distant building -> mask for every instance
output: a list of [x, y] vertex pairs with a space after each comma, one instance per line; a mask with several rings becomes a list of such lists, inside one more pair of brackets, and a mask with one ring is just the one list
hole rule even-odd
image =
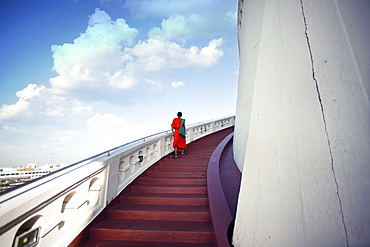
[[30, 180], [46, 175], [55, 171], [63, 167], [64, 165], [47, 164], [40, 166], [36, 163], [30, 163], [23, 167], [5, 167], [0, 169], [0, 192], [21, 184]]

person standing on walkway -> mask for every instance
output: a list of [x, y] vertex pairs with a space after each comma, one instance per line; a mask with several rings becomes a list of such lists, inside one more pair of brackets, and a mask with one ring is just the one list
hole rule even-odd
[[185, 135], [186, 137], [185, 119], [182, 119], [182, 112], [178, 112], [177, 114], [177, 118], [174, 118], [171, 125], [171, 129], [173, 134], [173, 143], [172, 145], [174, 149], [175, 153], [173, 159], [177, 159], [177, 155], [178, 151], [181, 151], [181, 155], [185, 155], [186, 142]]

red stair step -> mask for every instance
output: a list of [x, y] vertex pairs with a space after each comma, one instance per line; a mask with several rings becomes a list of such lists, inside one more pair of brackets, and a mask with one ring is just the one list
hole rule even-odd
[[213, 151], [212, 149], [212, 152], [201, 154], [195, 154], [193, 153], [189, 155], [184, 156], [182, 155], [178, 155], [178, 159], [173, 159], [174, 155], [172, 154], [166, 156], [159, 161], [159, 164], [166, 163], [186, 163], [190, 164], [194, 162], [206, 161], [208, 162], [210, 155]]
[[147, 220], [141, 220], [109, 219], [98, 223], [91, 230], [91, 236], [93, 239], [108, 240], [133, 241], [156, 242], [162, 242], [164, 238], [168, 242], [181, 242], [196, 243], [213, 242], [214, 238], [214, 234], [210, 222], [198, 221], [199, 222], [179, 221], [169, 221]]
[[171, 172], [159, 171], [161, 172], [155, 171], [156, 172], [150, 171], [149, 170], [146, 174], [147, 177], [158, 177], [162, 178], [173, 177], [183, 178], [184, 177], [198, 177], [202, 178], [203, 176], [205, 179], [206, 175], [206, 171], [204, 172], [198, 172], [194, 171], [190, 172], [183, 172], [177, 171]]
[[195, 206], [208, 205], [208, 194], [185, 194], [155, 193], [142, 193], [130, 192], [120, 197], [120, 202], [130, 204], [143, 204], [166, 205], [184, 205]]
[[122, 219], [131, 219], [160, 220], [183, 221], [207, 221], [211, 220], [210, 212], [208, 206], [190, 206], [162, 205], [154, 205], [122, 204], [118, 204], [109, 210], [108, 214], [109, 218]]
[[[133, 241], [129, 241], [109, 240], [89, 240], [85, 242], [79, 247], [98, 247], [96, 246], [103, 247], [120, 247], [124, 246], [131, 247], [174, 247], [174, 243], [172, 242], [151, 242]], [[184, 243], [176, 242], [175, 247], [214, 247], [216, 246], [212, 243]]]
[[198, 166], [184, 166], [180, 167], [170, 166], [156, 166], [152, 167], [151, 171], [157, 171], [161, 172], [161, 171], [165, 172], [169, 172], [173, 171], [178, 172], [188, 172], [186, 171], [195, 172], [206, 172], [207, 170], [207, 166], [202, 166], [204, 167]]
[[177, 161], [176, 159], [176, 162], [172, 162], [162, 163], [157, 166], [162, 167], [179, 167], [177, 168], [184, 167], [200, 167], [207, 168], [208, 161], [199, 162], [199, 161], [190, 163], [186, 161]]
[[176, 178], [159, 178], [151, 177], [153, 178], [147, 177], [140, 177], [139, 179], [139, 183], [142, 184], [163, 184], [182, 185], [205, 185], [208, 183], [207, 182], [206, 178], [180, 178], [182, 179]]
[[131, 192], [148, 193], [184, 193], [188, 194], [192, 193], [197, 194], [205, 194], [207, 193], [207, 189], [206, 185], [154, 185], [142, 184], [138, 184], [136, 185], [131, 187]]

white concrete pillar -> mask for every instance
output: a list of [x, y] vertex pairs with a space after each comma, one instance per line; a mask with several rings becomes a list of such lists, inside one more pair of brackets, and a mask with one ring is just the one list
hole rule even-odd
[[370, 106], [369, 102], [370, 84], [369, 50], [370, 34], [370, 1], [330, 0], [326, 1], [256, 0], [244, 0], [239, 31], [240, 53], [240, 71], [234, 143], [235, 159], [243, 174], [233, 241], [236, 246], [367, 246], [370, 242], [370, 165]]

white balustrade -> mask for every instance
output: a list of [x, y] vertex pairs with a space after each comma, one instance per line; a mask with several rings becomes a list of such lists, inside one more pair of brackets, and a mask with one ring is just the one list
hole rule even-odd
[[[30, 246], [33, 241], [37, 242], [37, 246], [66, 246], [126, 187], [148, 168], [160, 159], [173, 151], [172, 144], [173, 137], [171, 131], [167, 131], [152, 136], [146, 137], [105, 152], [57, 171], [45, 176], [7, 191], [0, 193], [0, 240], [1, 246]], [[187, 126], [187, 144], [191, 142], [219, 130], [233, 126], [235, 121], [235, 115], [221, 119], [203, 122]]]

